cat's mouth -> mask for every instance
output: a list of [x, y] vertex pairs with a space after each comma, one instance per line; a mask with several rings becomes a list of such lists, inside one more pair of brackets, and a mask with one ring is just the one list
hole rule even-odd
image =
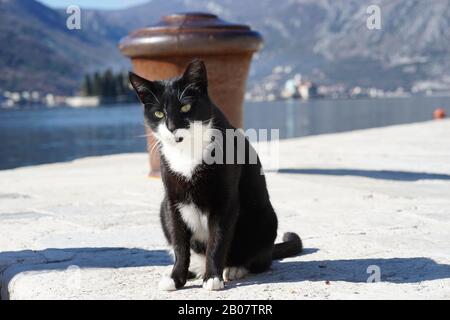
[[187, 139], [190, 133], [187, 129], [177, 129], [172, 132], [168, 130], [165, 124], [161, 124], [158, 128], [158, 129], [155, 133], [156, 138], [162, 142], [171, 145], [175, 145], [184, 141]]
[[185, 139], [186, 137], [187, 139], [190, 133], [187, 129], [178, 129], [173, 132], [172, 133], [170, 137], [166, 137], [175, 144], [183, 142]]
[[160, 124], [158, 128], [155, 133], [156, 138], [165, 144], [169, 146], [173, 146], [183, 144], [190, 143], [201, 148], [205, 147], [205, 144], [211, 143], [211, 138], [210, 129], [211, 125], [210, 123], [206, 124], [200, 121], [193, 121], [188, 128], [180, 128], [173, 131], [168, 130], [165, 124]]

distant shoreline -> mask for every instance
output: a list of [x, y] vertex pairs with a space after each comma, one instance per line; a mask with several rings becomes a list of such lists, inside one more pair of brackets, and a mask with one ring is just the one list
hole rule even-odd
[[[364, 96], [348, 97], [327, 97], [327, 96], [308, 99], [294, 98], [287, 99], [279, 98], [272, 100], [264, 100], [260, 101], [250, 100], [245, 100], [244, 103], [266, 103], [275, 102], [298, 103], [303, 103], [320, 100], [325, 101], [345, 101], [388, 100], [404, 99], [417, 98], [423, 99], [430, 98], [450, 98], [450, 93], [443, 94], [419, 95], [410, 94], [399, 96], [369, 97]], [[118, 101], [95, 97], [98, 98], [98, 103], [82, 105], [68, 105], [67, 103], [63, 103], [50, 106], [48, 105], [38, 103], [34, 104], [17, 105], [12, 107], [0, 107], [0, 111], [11, 110], [50, 109], [60, 109], [64, 108], [75, 109], [104, 108], [110, 108], [120, 106], [134, 105], [139, 104], [139, 102], [130, 100]], [[64, 97], [70, 99], [79, 99], [86, 98], [79, 96]], [[85, 97], [89, 99], [94, 97]]]

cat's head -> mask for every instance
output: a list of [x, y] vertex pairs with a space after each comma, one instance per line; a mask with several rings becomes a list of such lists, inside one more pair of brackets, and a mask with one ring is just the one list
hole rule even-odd
[[199, 60], [194, 60], [188, 66], [183, 75], [169, 80], [161, 81], [150, 81], [130, 72], [129, 77], [131, 83], [144, 107], [144, 114], [147, 125], [151, 128], [156, 137], [163, 142], [171, 144], [179, 143], [183, 141], [183, 132], [190, 130], [195, 126], [202, 126], [206, 125], [210, 122], [212, 115], [212, 104], [208, 96], [207, 83], [207, 73], [206, 68], [203, 62]]

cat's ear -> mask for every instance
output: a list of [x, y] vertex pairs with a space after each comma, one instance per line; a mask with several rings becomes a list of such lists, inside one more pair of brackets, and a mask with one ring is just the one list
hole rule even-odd
[[136, 74], [132, 72], [129, 72], [129, 79], [132, 86], [138, 95], [139, 99], [143, 104], [153, 102], [158, 102], [156, 94], [157, 88], [154, 82], [141, 77]]
[[188, 65], [182, 77], [186, 84], [190, 86], [190, 88], [195, 89], [203, 93], [207, 94], [207, 73], [206, 68], [204, 62], [198, 59], [195, 59]]

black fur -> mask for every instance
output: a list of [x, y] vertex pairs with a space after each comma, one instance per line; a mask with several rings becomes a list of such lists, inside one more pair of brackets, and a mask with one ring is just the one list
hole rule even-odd
[[[190, 179], [173, 172], [165, 156], [161, 152], [161, 173], [166, 193], [161, 205], [161, 221], [165, 236], [174, 249], [175, 255], [175, 262], [171, 276], [177, 288], [182, 287], [193, 274], [188, 272], [190, 260], [190, 250], [206, 255], [206, 270], [204, 281], [214, 277], [222, 278], [223, 269], [227, 266], [243, 266], [253, 273], [269, 270], [272, 259], [279, 259], [301, 253], [302, 245], [300, 238], [294, 233], [285, 234], [283, 243], [274, 245], [277, 231], [277, 218], [269, 198], [265, 178], [261, 173], [261, 165], [259, 160], [254, 164], [218, 164], [200, 164]], [[160, 121], [165, 121], [168, 129], [189, 128], [189, 121], [196, 120], [206, 121], [213, 118], [213, 127], [223, 132], [227, 129], [234, 129], [221, 112], [211, 101], [207, 92], [206, 69], [202, 61], [194, 60], [188, 67], [183, 76], [167, 81], [149, 81], [130, 72], [130, 80], [145, 108], [145, 117], [148, 124], [153, 130], [157, 130]], [[206, 242], [195, 240], [191, 230], [182, 218], [177, 207], [181, 203], [193, 203], [207, 216], [209, 237]], [[245, 139], [245, 159], [248, 160], [251, 152], [255, 152], [249, 142]], [[181, 106], [187, 103], [191, 104], [191, 110], [186, 114], [179, 112]], [[165, 111], [166, 119], [156, 119], [154, 115], [155, 110]], [[188, 86], [182, 101], [178, 100], [179, 94]]]

